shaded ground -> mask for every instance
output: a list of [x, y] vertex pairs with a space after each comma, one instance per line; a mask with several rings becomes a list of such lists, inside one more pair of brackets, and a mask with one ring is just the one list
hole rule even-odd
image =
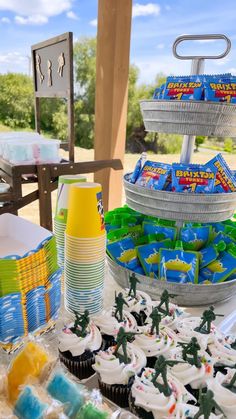
[[[38, 203], [37, 201], [19, 211], [19, 215], [27, 219], [36, 223], [39, 223], [38, 208]], [[88, 150], [76, 147], [75, 151], [76, 161], [90, 161], [94, 159], [94, 150]], [[214, 151], [209, 150], [202, 152], [194, 153], [193, 158], [193, 163], [205, 163], [217, 153]], [[170, 163], [179, 161], [179, 154], [157, 155], [150, 154], [148, 159], [155, 161], [159, 161], [166, 162]], [[126, 154], [124, 164], [124, 172], [132, 171], [140, 155], [136, 154]], [[224, 157], [227, 162], [232, 169], [236, 170], [236, 156], [232, 154], [233, 155], [224, 155]], [[28, 193], [35, 189], [35, 185], [24, 185], [23, 190]], [[53, 214], [55, 209], [56, 195], [56, 190], [52, 195]], [[87, 176], [89, 181], [93, 180], [93, 173]], [[123, 203], [125, 203], [125, 197], [123, 193]]]

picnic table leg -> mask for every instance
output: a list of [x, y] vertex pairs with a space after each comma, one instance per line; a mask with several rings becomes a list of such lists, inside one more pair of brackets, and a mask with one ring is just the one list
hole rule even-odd
[[45, 165], [38, 165], [37, 167], [38, 177], [39, 199], [40, 225], [45, 228], [51, 231], [52, 231], [52, 216], [51, 193], [51, 189], [50, 187], [51, 183], [50, 168]]

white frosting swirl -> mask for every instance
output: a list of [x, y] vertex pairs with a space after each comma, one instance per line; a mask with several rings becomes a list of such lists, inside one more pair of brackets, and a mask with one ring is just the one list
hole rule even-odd
[[221, 384], [225, 383], [229, 383], [232, 377], [236, 371], [235, 369], [228, 369], [228, 372], [226, 376], [218, 372], [215, 378], [208, 381], [208, 386], [214, 393], [214, 398], [216, 402], [222, 410], [227, 418], [228, 419], [235, 419], [236, 415], [236, 394], [232, 392]]
[[150, 325], [145, 325], [147, 326], [140, 327], [139, 330], [142, 330], [142, 334], [136, 335], [134, 343], [140, 347], [144, 352], [147, 357], [157, 356], [162, 355], [167, 358], [171, 356], [171, 352], [176, 346], [176, 339], [174, 339], [174, 332], [167, 328], [160, 328], [160, 334], [158, 335], [154, 334], [150, 334]]
[[137, 328], [137, 323], [135, 319], [132, 315], [132, 314], [127, 311], [123, 310], [123, 316], [124, 320], [122, 322], [118, 322], [118, 321], [114, 316], [114, 308], [110, 308], [110, 309], [102, 311], [103, 312], [99, 315], [92, 318], [94, 322], [100, 330], [102, 334], [106, 334], [112, 336], [116, 336], [118, 332], [120, 327], [124, 328], [126, 332], [136, 332]]
[[60, 333], [58, 338], [59, 340], [59, 349], [61, 352], [70, 351], [73, 356], [79, 356], [83, 354], [85, 350], [96, 351], [100, 349], [102, 344], [102, 338], [100, 332], [93, 322], [90, 322], [87, 333], [86, 337], [79, 337], [69, 329], [73, 327], [73, 323], [63, 329]]
[[196, 337], [202, 349], [206, 349], [207, 348], [207, 344], [213, 342], [214, 338], [214, 337], [218, 332], [215, 326], [213, 325], [212, 324], [211, 333], [209, 334], [204, 334], [199, 332], [195, 330], [194, 329], [198, 327], [202, 321], [200, 317], [189, 317], [184, 319], [180, 319], [177, 323], [176, 327], [178, 332], [178, 337], [179, 341], [188, 342], [190, 341], [192, 337]]
[[[177, 378], [183, 385], [190, 385], [194, 389], [198, 389], [202, 387], [203, 388], [207, 386], [207, 380], [213, 377], [213, 363], [211, 359], [208, 354], [199, 353], [201, 365], [201, 367], [199, 368], [186, 362], [186, 363], [177, 364], [173, 366], [170, 370], [171, 374]], [[175, 358], [177, 359], [181, 359], [181, 356]]]
[[215, 336], [212, 343], [209, 344], [208, 347], [213, 359], [215, 364], [229, 365], [231, 366], [235, 364], [236, 364], [236, 350], [232, 349], [229, 343], [222, 337]]
[[[128, 384], [129, 378], [134, 375], [139, 373], [145, 367], [146, 363], [146, 357], [143, 351], [135, 345], [128, 343], [127, 346], [127, 352], [130, 362], [126, 364], [120, 361], [119, 358], [114, 355], [115, 347], [111, 347], [106, 351], [100, 351], [95, 357], [95, 363], [93, 366], [94, 370], [99, 373], [102, 382], [110, 385], [117, 384], [121, 384], [125, 385]], [[121, 347], [118, 352], [122, 354]]]
[[152, 301], [149, 295], [146, 293], [142, 291], [138, 290], [136, 292], [136, 297], [131, 296], [127, 295], [129, 294], [129, 289], [125, 289], [125, 293], [123, 296], [128, 305], [128, 308], [126, 305], [125, 309], [126, 311], [138, 313], [138, 315], [141, 311], [145, 312], [147, 316], [151, 313], [152, 309]]
[[[198, 412], [199, 410], [200, 409], [196, 406], [191, 405], [183, 403], [180, 407], [178, 411], [177, 413], [176, 411], [175, 419], [193, 419]], [[222, 418], [222, 415], [219, 416], [214, 414], [215, 413], [211, 413], [209, 419], [218, 419]], [[204, 416], [202, 415], [198, 418], [200, 419], [204, 419]]]
[[[148, 412], [152, 412], [155, 419], [172, 418], [179, 417], [175, 415], [177, 415], [180, 410], [182, 403], [191, 400], [196, 400], [187, 391], [181, 383], [172, 376], [168, 374], [168, 381], [169, 385], [172, 390], [172, 394], [168, 397], [164, 396], [154, 385], [151, 380], [155, 369], [146, 368], [143, 372], [141, 377], [135, 376], [135, 380], [132, 386], [131, 391], [132, 396], [135, 400], [135, 404], [140, 407], [144, 409]], [[161, 377], [159, 376], [156, 381], [163, 384]]]
[[[183, 310], [175, 304], [171, 303], [169, 305], [170, 316], [164, 316], [162, 319], [161, 324], [170, 328], [173, 330], [175, 330], [179, 320], [189, 316], [189, 313]], [[153, 301], [153, 307], [157, 307], [159, 305], [160, 301]]]

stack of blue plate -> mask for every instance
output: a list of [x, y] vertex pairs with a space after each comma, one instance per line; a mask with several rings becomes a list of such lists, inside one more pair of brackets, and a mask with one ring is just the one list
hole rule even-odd
[[47, 293], [49, 298], [50, 313], [50, 318], [51, 318], [55, 319], [58, 315], [60, 307], [61, 301], [61, 269], [58, 269], [57, 271], [52, 274], [49, 278], [49, 287], [47, 291], [45, 292]]
[[24, 335], [24, 322], [22, 306], [21, 295], [20, 293], [15, 293], [0, 298], [0, 341], [4, 341], [6, 343], [14, 341], [18, 336]]
[[41, 327], [46, 324], [46, 312], [45, 293], [45, 289], [42, 285], [30, 291], [26, 294], [26, 307], [28, 322], [28, 331], [31, 332]]

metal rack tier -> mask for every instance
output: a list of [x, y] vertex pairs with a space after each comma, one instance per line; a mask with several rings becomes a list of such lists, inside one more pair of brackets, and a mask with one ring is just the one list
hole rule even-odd
[[153, 190], [136, 185], [129, 182], [130, 173], [127, 173], [124, 177], [124, 186], [126, 197], [126, 201], [129, 207], [144, 214], [165, 219], [180, 221], [187, 221], [207, 223], [210, 222], [219, 222], [230, 218], [234, 213], [236, 206], [236, 192], [232, 193], [212, 194], [184, 193], [180, 193], [164, 191]]

